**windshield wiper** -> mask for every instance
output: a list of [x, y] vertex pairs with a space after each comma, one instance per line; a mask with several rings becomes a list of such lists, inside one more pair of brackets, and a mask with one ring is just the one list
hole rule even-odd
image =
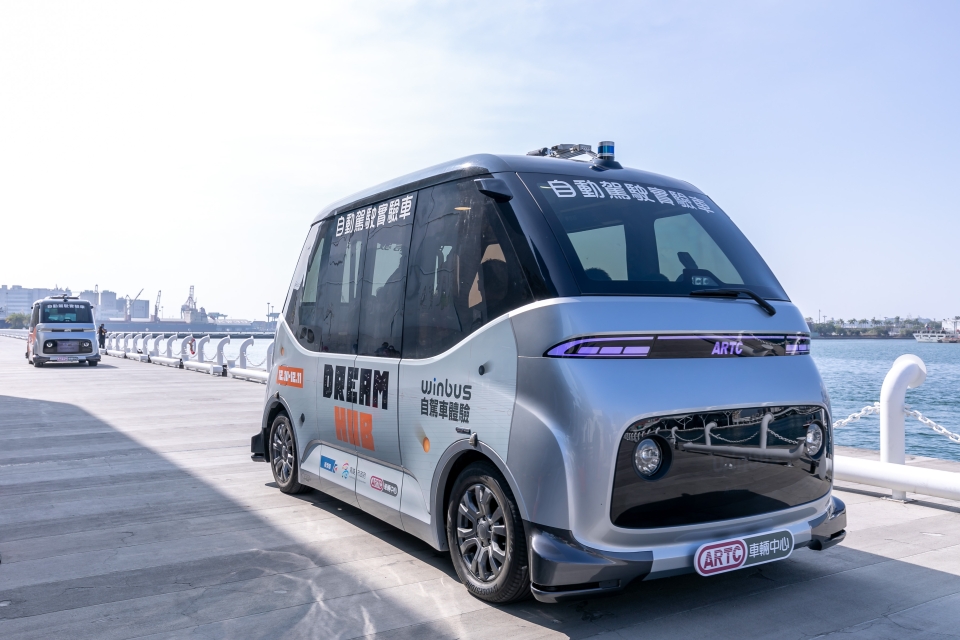
[[691, 291], [689, 295], [700, 297], [724, 297], [737, 298], [741, 294], [745, 295], [751, 298], [766, 312], [771, 316], [776, 315], [776, 309], [768, 302], [755, 292], [747, 288], [723, 288], [721, 289], [704, 289]]

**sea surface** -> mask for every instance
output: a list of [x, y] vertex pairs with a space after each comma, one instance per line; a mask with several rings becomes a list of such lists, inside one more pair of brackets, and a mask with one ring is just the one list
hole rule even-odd
[[[924, 361], [927, 371], [926, 381], [919, 387], [907, 391], [906, 404], [954, 433], [960, 433], [960, 344], [918, 343], [914, 340], [830, 339], [813, 339], [811, 351], [831, 398], [834, 421], [842, 419], [878, 400], [883, 380], [896, 358], [905, 354], [915, 354]], [[960, 461], [960, 446], [909, 416], [905, 418], [907, 454], [926, 456]], [[879, 415], [871, 415], [838, 430], [835, 434], [837, 444], [879, 450]]]

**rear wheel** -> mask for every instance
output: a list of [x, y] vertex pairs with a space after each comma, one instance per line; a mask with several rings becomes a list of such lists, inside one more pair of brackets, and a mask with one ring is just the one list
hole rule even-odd
[[454, 566], [463, 584], [475, 596], [490, 603], [506, 603], [526, 598], [530, 589], [526, 540], [521, 518], [511, 492], [501, 473], [491, 464], [482, 462], [469, 465], [460, 475], [453, 488], [447, 510], [447, 539]]
[[270, 433], [270, 460], [274, 478], [281, 491], [288, 494], [295, 494], [303, 491], [307, 488], [300, 484], [298, 478], [298, 471], [297, 448], [291, 424], [286, 414], [280, 414], [274, 419]]
[[88, 360], [87, 362], [89, 366], [97, 366], [99, 363], [99, 361], [95, 360]]

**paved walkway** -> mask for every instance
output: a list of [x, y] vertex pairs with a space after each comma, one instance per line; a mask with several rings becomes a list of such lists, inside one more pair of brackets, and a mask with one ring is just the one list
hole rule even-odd
[[[249, 462], [249, 438], [257, 429], [264, 386], [109, 358], [99, 367], [29, 368], [23, 359], [24, 341], [0, 338], [0, 638], [119, 638], [485, 638], [804, 638], [822, 635], [850, 638], [957, 638], [960, 628], [960, 503], [924, 498], [906, 505], [880, 500], [879, 493], [864, 487], [839, 492], [849, 506], [849, 534], [844, 544], [823, 553], [799, 550], [789, 560], [708, 579], [687, 576], [633, 585], [619, 596], [563, 605], [543, 605], [532, 600], [506, 607], [491, 607], [467, 595], [456, 578], [447, 556], [353, 508], [316, 492], [298, 497], [285, 496], [274, 488], [268, 465]], [[914, 461], [959, 469], [960, 463]]]

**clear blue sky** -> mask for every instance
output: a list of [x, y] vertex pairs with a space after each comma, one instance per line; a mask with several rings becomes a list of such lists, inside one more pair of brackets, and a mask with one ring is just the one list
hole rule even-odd
[[[619, 161], [688, 180], [712, 196], [753, 241], [804, 314], [850, 317], [960, 314], [957, 282], [960, 224], [953, 188], [959, 171], [960, 2], [750, 2], [220, 3], [43, 3], [7, 1], [0, 8], [0, 284], [102, 288], [152, 298], [163, 288], [165, 315], [176, 315], [192, 283], [203, 306], [238, 317], [262, 317], [266, 301], [281, 305], [308, 222], [324, 204], [375, 183], [434, 163], [476, 152], [517, 153], [560, 142], [616, 141]], [[53, 251], [47, 236], [72, 240], [71, 251]]]

